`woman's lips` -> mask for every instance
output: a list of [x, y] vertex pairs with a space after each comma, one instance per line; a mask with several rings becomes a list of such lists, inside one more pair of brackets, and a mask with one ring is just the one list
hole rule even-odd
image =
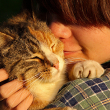
[[82, 50], [77, 50], [79, 51], [64, 51], [64, 54], [65, 56], [77, 53]]

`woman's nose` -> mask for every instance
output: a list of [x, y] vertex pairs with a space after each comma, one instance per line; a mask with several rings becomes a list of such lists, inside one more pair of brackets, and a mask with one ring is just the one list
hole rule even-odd
[[50, 26], [49, 26], [52, 32], [55, 36], [55, 37], [62, 38], [69, 38], [72, 34], [71, 29], [67, 26], [61, 23], [57, 22], [52, 22]]

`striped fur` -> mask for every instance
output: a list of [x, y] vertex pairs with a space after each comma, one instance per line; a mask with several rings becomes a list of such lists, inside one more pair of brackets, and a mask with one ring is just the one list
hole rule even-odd
[[63, 59], [64, 58], [63, 53], [63, 45], [60, 40], [56, 39], [52, 33], [50, 31], [45, 22], [41, 22], [37, 20], [31, 18], [28, 14], [24, 13], [22, 14], [17, 16], [13, 18], [8, 20], [8, 22], [4, 23], [2, 27], [1, 25], [0, 32], [0, 60], [1, 64], [0, 67], [4, 67], [7, 71], [9, 74], [9, 79], [12, 80], [16, 79], [16, 78], [21, 81], [24, 82], [24, 86], [33, 94], [34, 98], [34, 100], [29, 110], [39, 109], [43, 108], [53, 100], [61, 86], [65, 83], [65, 63]]

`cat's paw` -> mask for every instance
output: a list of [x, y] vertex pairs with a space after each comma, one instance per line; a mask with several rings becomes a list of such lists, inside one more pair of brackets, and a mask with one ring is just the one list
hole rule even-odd
[[70, 79], [75, 79], [87, 77], [90, 78], [99, 78], [103, 73], [104, 75], [104, 70], [102, 66], [97, 62], [92, 60], [88, 60], [80, 62], [79, 62], [74, 65], [70, 73], [72, 78]]

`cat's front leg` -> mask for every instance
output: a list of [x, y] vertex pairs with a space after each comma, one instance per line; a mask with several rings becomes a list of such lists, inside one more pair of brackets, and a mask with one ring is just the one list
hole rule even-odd
[[99, 78], [103, 73], [104, 75], [104, 70], [102, 66], [97, 62], [92, 60], [87, 60], [85, 61], [79, 62], [74, 65], [71, 70], [69, 74], [69, 79], [72, 80], [80, 78], [88, 77], [89, 78]]

